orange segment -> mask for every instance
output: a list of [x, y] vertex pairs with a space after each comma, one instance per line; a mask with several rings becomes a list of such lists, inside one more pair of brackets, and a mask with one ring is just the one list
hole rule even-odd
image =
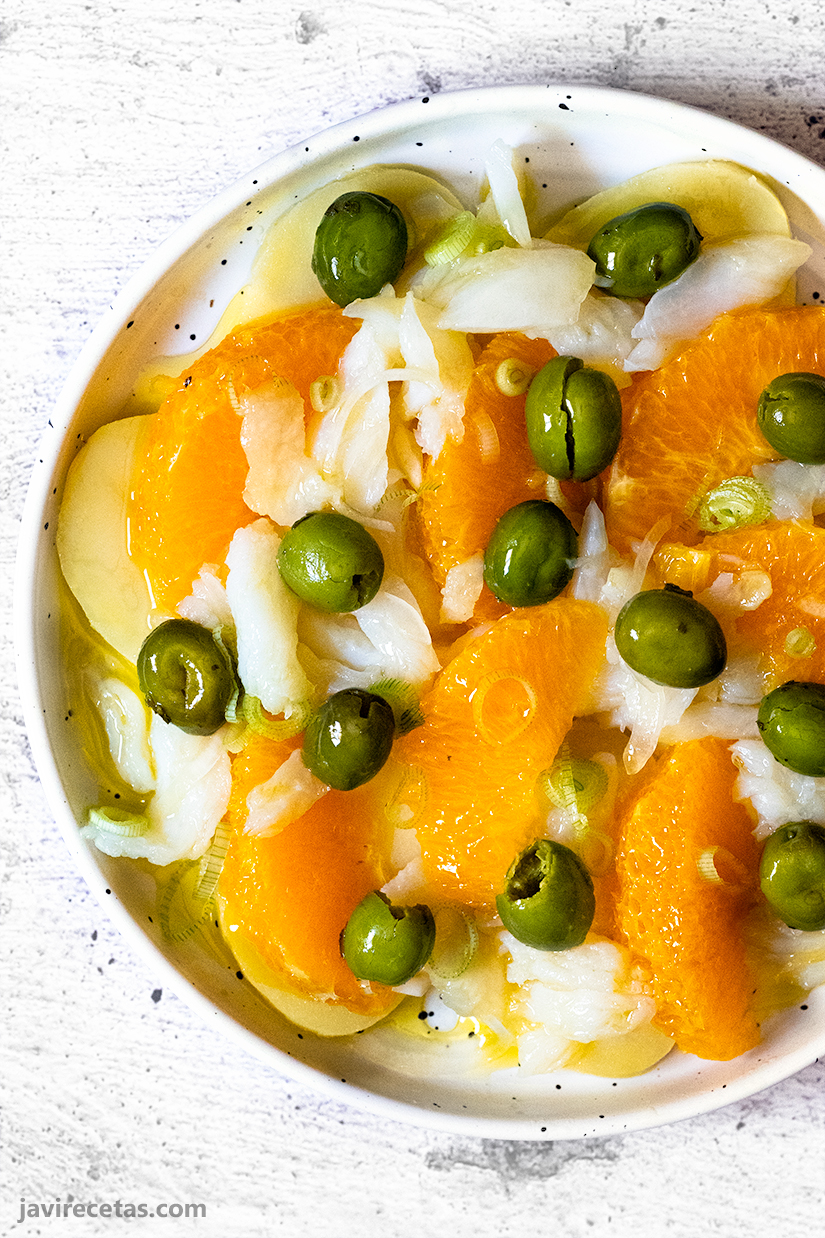
[[264, 964], [285, 974], [310, 996], [321, 995], [359, 1013], [372, 1014], [388, 1009], [398, 1000], [390, 989], [358, 982], [340, 956], [339, 937], [352, 911], [366, 894], [384, 884], [390, 874], [384, 871], [383, 856], [386, 828], [380, 809], [385, 788], [379, 779], [351, 792], [328, 791], [309, 811], [274, 837], [264, 838], [243, 834], [247, 813], [246, 800], [252, 788], [269, 779], [299, 741], [282, 742], [255, 737], [233, 761], [229, 820], [233, 831], [220, 881], [220, 891], [239, 918], [239, 931], [254, 944]]
[[229, 399], [232, 385], [240, 395], [279, 374], [297, 387], [309, 411], [309, 389], [315, 378], [336, 372], [340, 355], [357, 329], [357, 321], [344, 318], [338, 309], [320, 308], [262, 325], [258, 323], [238, 330], [196, 362], [150, 422], [145, 455], [136, 475], [129, 513], [132, 556], [146, 574], [158, 605], [171, 610], [187, 594], [203, 563], [222, 564], [234, 531], [256, 518], [242, 501], [248, 466], [240, 440], [241, 420]]
[[605, 511], [609, 541], [622, 552], [628, 552], [631, 541], [642, 539], [663, 517], [671, 520], [668, 539], [694, 545], [699, 536], [694, 514], [703, 495], [728, 477], [749, 474], [754, 464], [777, 457], [759, 431], [756, 419], [757, 401], [766, 384], [778, 375], [793, 371], [825, 373], [825, 308], [811, 307], [782, 310], [756, 309], [721, 316], [706, 333], [658, 370], [640, 377], [623, 394], [624, 434], [606, 484]]
[[[511, 507], [523, 501], [542, 497], [546, 475], [538, 468], [528, 445], [524, 413], [525, 396], [502, 395], [494, 381], [499, 363], [512, 357], [536, 371], [556, 354], [546, 340], [530, 340], [518, 334], [495, 335], [479, 357], [465, 400], [464, 436], [461, 443], [447, 442], [437, 460], [431, 460], [424, 469], [424, 490], [418, 506], [424, 550], [439, 585], [443, 587], [449, 570], [485, 549], [498, 519]], [[476, 617], [496, 617], [508, 610], [485, 588], [476, 609]]]
[[[708, 536], [687, 560], [676, 553], [677, 547], [663, 548], [668, 565], [667, 579], [686, 588], [694, 588], [697, 582], [683, 583], [695, 576], [695, 564], [702, 558], [701, 588], [709, 587], [723, 573], [731, 573], [734, 578], [755, 568], [767, 572], [773, 592], [753, 610], [738, 611], [732, 625], [737, 642], [759, 652], [766, 692], [789, 678], [825, 683], [825, 530], [816, 526], [784, 522], [772, 522], [761, 526]], [[795, 656], [786, 645], [791, 634], [800, 631], [810, 633], [814, 647], [809, 650], [799, 641], [805, 656]], [[792, 639], [790, 649], [797, 647]]]
[[[616, 865], [619, 894], [617, 917], [619, 930], [630, 947], [650, 962], [658, 1011], [654, 1022], [686, 1052], [717, 1060], [730, 1060], [759, 1042], [759, 1029], [749, 1004], [755, 987], [746, 962], [743, 925], [758, 888], [758, 851], [747, 809], [732, 799], [736, 772], [725, 740], [704, 739], [677, 745], [642, 776], [642, 786], [623, 811]], [[727, 884], [706, 880], [697, 864], [715, 849], [716, 868]]]
[[491, 908], [513, 858], [536, 836], [538, 815], [535, 787], [539, 773], [550, 766], [577, 713], [581, 711], [603, 660], [607, 628], [605, 613], [592, 604], [561, 597], [544, 606], [510, 612], [473, 640], [444, 668], [422, 706], [426, 722], [397, 745], [396, 754], [423, 772], [426, 795], [422, 816], [416, 823], [428, 879], [448, 898], [481, 908]]

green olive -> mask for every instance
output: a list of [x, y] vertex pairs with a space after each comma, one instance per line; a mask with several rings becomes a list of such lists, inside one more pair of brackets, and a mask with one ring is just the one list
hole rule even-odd
[[307, 768], [323, 782], [339, 790], [350, 790], [372, 779], [384, 765], [391, 751], [395, 732], [394, 714], [390, 705], [382, 696], [357, 688], [343, 689], [331, 695], [311, 718], [304, 735], [302, 757]]
[[537, 464], [554, 478], [586, 481], [600, 473], [613, 459], [620, 441], [622, 409], [619, 392], [610, 376], [599, 370], [584, 367], [581, 358], [560, 355], [548, 362], [533, 379], [526, 398], [525, 413], [529, 445]]
[[384, 562], [380, 548], [370, 533], [355, 520], [335, 512], [314, 512], [296, 522], [283, 538], [278, 553], [278, 566], [284, 582], [300, 598], [317, 609], [332, 613], [355, 611], [371, 601], [378, 591], [383, 578]]
[[764, 742], [776, 760], [797, 773], [817, 777], [825, 776], [825, 686], [817, 683], [789, 681], [764, 696], [759, 708], [757, 726]]
[[815, 373], [796, 372], [778, 376], [762, 391], [757, 408], [757, 420], [762, 433], [770, 445], [785, 458], [806, 464], [825, 464], [825, 377]]
[[649, 298], [660, 288], [676, 279], [697, 258], [702, 238], [688, 212], [678, 205], [665, 202], [657, 202], [638, 207], [607, 222], [591, 239], [587, 253], [596, 264], [598, 281], [610, 295], [630, 298]]
[[615, 639], [619, 653], [631, 668], [658, 684], [679, 688], [697, 688], [710, 682], [720, 674], [726, 665], [727, 653], [725, 637], [716, 617], [690, 593], [667, 583], [662, 589], [639, 592], [623, 606], [616, 620]]
[[595, 910], [595, 899], [592, 879], [584, 864], [570, 848], [554, 840], [542, 839], [534, 842], [519, 855], [508, 870], [504, 891], [496, 899], [497, 910], [506, 929], [519, 941], [536, 949], [550, 951], [566, 950], [583, 943], [591, 926]]
[[395, 986], [404, 984], [423, 968], [431, 954], [435, 939], [434, 919], [429, 909], [423, 905], [397, 907], [379, 890], [367, 895], [352, 913], [341, 935], [341, 954], [352, 972], [359, 979]]
[[148, 706], [165, 721], [192, 735], [212, 735], [225, 721], [225, 711], [238, 685], [230, 657], [207, 628], [186, 619], [173, 619], [160, 624], [144, 641], [137, 659], [138, 680]]
[[508, 510], [497, 523], [484, 555], [484, 580], [496, 597], [509, 606], [533, 606], [549, 601], [560, 593], [571, 579], [577, 554], [577, 535], [571, 523], [561, 510], [550, 501], [528, 500]]
[[407, 230], [403, 215], [397, 206], [382, 196], [366, 192], [352, 191], [339, 196], [327, 209], [316, 232], [311, 265], [325, 293], [338, 305], [345, 306], [356, 300], [374, 297], [383, 286], [396, 280], [404, 264], [407, 250]]
[[803, 820], [788, 823], [776, 830], [766, 841], [760, 864], [760, 886], [768, 902], [779, 917], [791, 928], [807, 931], [825, 930], [825, 828], [811, 821]]

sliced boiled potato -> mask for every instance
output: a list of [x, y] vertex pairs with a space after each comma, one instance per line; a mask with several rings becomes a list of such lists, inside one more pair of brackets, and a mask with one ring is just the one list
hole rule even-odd
[[257, 255], [250, 282], [230, 302], [206, 345], [190, 354], [157, 359], [140, 374], [134, 398], [140, 401], [139, 407], [156, 408], [164, 396], [163, 376], [177, 376], [218, 341], [244, 324], [263, 317], [297, 311], [310, 306], [329, 303], [312, 269], [311, 262], [316, 230], [328, 206], [343, 193], [355, 191], [375, 193], [388, 198], [402, 211], [408, 227], [412, 266], [416, 264], [415, 251], [423, 237], [440, 222], [463, 209], [459, 199], [447, 188], [432, 177], [411, 169], [378, 165], [349, 174], [316, 190], [276, 220], [265, 236]]
[[233, 916], [226, 899], [219, 898], [219, 918], [222, 935], [232, 951], [245, 978], [250, 981], [266, 1000], [295, 1025], [322, 1037], [340, 1037], [363, 1031], [387, 1016], [404, 998], [399, 994], [381, 1013], [368, 1015], [353, 1012], [342, 1005], [310, 997], [293, 986], [285, 975], [270, 968], [260, 957], [253, 943], [238, 930], [232, 932]]
[[145, 417], [134, 417], [110, 423], [98, 429], [81, 449], [69, 470], [59, 516], [56, 541], [62, 574], [93, 628], [119, 653], [134, 664], [144, 638], [149, 634], [152, 604], [146, 580], [128, 552], [127, 502], [135, 459], [148, 423]]
[[674, 1047], [675, 1041], [648, 1022], [625, 1034], [605, 1038], [582, 1045], [572, 1056], [566, 1064], [569, 1069], [603, 1077], [624, 1078], [640, 1075], [664, 1058]]
[[679, 163], [650, 170], [595, 195], [565, 214], [547, 233], [547, 239], [585, 250], [596, 232], [613, 218], [650, 202], [670, 202], [687, 210], [706, 243], [718, 242], [757, 233], [773, 233], [786, 237], [790, 236], [790, 225], [784, 208], [775, 193], [751, 171], [735, 163], [711, 160], [699, 162]]

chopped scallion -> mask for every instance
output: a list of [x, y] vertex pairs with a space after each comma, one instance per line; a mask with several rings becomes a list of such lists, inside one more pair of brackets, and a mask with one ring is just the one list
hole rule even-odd
[[508, 358], [501, 362], [495, 371], [494, 380], [497, 388], [504, 396], [516, 396], [526, 393], [534, 373], [533, 368], [516, 358]]
[[753, 477], [733, 477], [724, 481], [704, 496], [698, 508], [698, 521], [700, 529], [705, 532], [720, 532], [760, 524], [771, 515], [771, 496], [766, 486]]
[[111, 806], [89, 809], [88, 824], [108, 834], [124, 838], [141, 836], [148, 832], [150, 826], [150, 822], [147, 816]]

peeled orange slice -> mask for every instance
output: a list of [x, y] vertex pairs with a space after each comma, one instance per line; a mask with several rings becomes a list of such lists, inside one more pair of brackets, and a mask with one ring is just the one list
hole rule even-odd
[[772, 592], [753, 609], [739, 610], [731, 621], [739, 643], [758, 654], [766, 691], [792, 678], [825, 683], [825, 528], [798, 523], [773, 521], [759, 526], [708, 536], [695, 548], [662, 547], [661, 559], [667, 560], [667, 579], [683, 588], [710, 588], [727, 572], [734, 580], [754, 571], [766, 573]]
[[423, 785], [423, 809], [415, 823], [429, 880], [448, 899], [480, 908], [491, 908], [513, 858], [536, 837], [539, 828], [536, 784], [539, 774], [550, 766], [577, 713], [581, 711], [604, 658], [607, 622], [604, 612], [592, 604], [561, 597], [543, 606], [510, 612], [473, 640], [444, 668], [422, 705], [426, 723], [396, 745], [396, 755], [415, 768]]
[[650, 963], [658, 1012], [653, 1022], [685, 1052], [716, 1060], [730, 1060], [759, 1043], [759, 1029], [750, 1005], [755, 986], [746, 961], [743, 928], [758, 891], [758, 853], [747, 808], [732, 799], [736, 772], [725, 740], [703, 739], [674, 746], [642, 775], [642, 784], [622, 813], [616, 864], [619, 895], [617, 907], [618, 929], [629, 946]]
[[242, 500], [249, 465], [240, 440], [241, 421], [232, 400], [277, 375], [296, 386], [309, 411], [309, 387], [319, 377], [336, 373], [340, 356], [359, 326], [356, 321], [344, 318], [338, 309], [322, 308], [236, 331], [196, 363], [150, 421], [128, 511], [132, 557], [149, 582], [157, 606], [171, 610], [187, 594], [203, 563], [222, 564], [234, 532], [256, 518]]
[[[295, 748], [295, 741], [277, 741], [256, 736], [234, 760], [229, 815], [232, 834], [220, 881], [219, 894], [230, 908], [235, 930], [259, 958], [263, 974], [271, 970], [289, 993], [340, 1005], [357, 1015], [383, 1015], [397, 1003], [397, 996], [384, 986], [363, 984], [354, 977], [340, 955], [339, 936], [353, 910], [366, 894], [382, 886], [390, 874], [384, 870], [387, 825], [381, 809], [386, 789], [380, 778], [352, 792], [328, 791], [310, 810], [273, 837], [252, 836], [243, 832], [248, 812], [246, 801], [251, 790], [269, 778]], [[231, 947], [234, 933], [230, 930], [226, 938]], [[278, 981], [263, 981], [276, 989]]]

